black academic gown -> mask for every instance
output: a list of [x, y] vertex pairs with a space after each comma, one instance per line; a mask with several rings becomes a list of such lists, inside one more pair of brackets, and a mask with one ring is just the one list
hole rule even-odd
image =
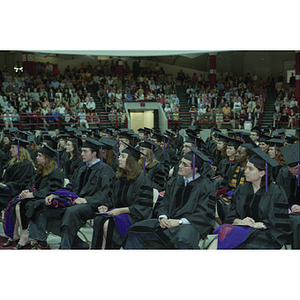
[[[56, 168], [47, 175], [43, 177], [42, 174], [37, 174], [33, 176], [31, 181], [25, 189], [29, 190], [34, 187], [33, 194], [34, 198], [25, 198], [20, 201], [20, 209], [22, 224], [22, 228], [27, 228], [28, 223], [28, 219], [25, 215], [28, 209], [29, 211], [29, 215], [32, 213], [35, 207], [34, 202], [37, 206], [41, 204], [39, 203], [44, 203], [46, 197], [52, 192], [63, 188], [64, 184], [64, 177], [62, 172], [57, 168]], [[14, 209], [12, 209], [12, 217], [15, 217]]]
[[149, 169], [149, 165], [147, 166], [146, 167], [146, 172], [148, 175], [152, 183], [152, 187], [156, 189], [160, 192], [165, 189], [165, 185], [166, 179], [168, 175], [165, 172], [164, 166], [160, 163], [159, 162], [150, 168]]
[[298, 202], [295, 202], [294, 200], [296, 192], [296, 187], [293, 183], [293, 191], [292, 188], [292, 181], [295, 180], [296, 176], [293, 175], [289, 170], [287, 165], [284, 165], [279, 171], [276, 179], [276, 183], [281, 186], [282, 186], [287, 196], [289, 203], [289, 205], [295, 204], [299, 204], [300, 206], [300, 199], [298, 199]]
[[24, 162], [20, 163], [15, 163], [12, 167], [8, 166], [4, 175], [2, 183], [7, 185], [10, 190], [8, 193], [6, 187], [1, 187], [0, 192], [0, 208], [4, 209], [7, 205], [10, 200], [17, 195], [26, 188], [28, 184], [31, 180], [35, 173], [34, 167], [28, 160], [24, 160]]
[[[177, 248], [178, 243], [181, 242], [190, 246], [194, 249], [199, 249], [199, 240], [204, 239], [211, 230], [214, 224], [215, 216], [215, 204], [216, 200], [215, 195], [215, 190], [210, 180], [206, 177], [201, 176], [193, 181], [192, 181], [185, 187], [183, 178], [181, 175], [171, 179], [167, 185], [165, 195], [158, 208], [157, 216], [165, 215], [170, 219], [177, 219], [186, 218], [191, 224], [178, 225], [171, 228], [161, 229], [158, 219], [151, 219], [142, 221], [135, 224], [131, 227], [128, 232], [143, 233], [154, 233], [159, 240], [168, 248]], [[124, 245], [126, 244], [126, 236], [125, 238]]]
[[[130, 211], [128, 215], [131, 223], [133, 224], [137, 222], [151, 217], [153, 204], [153, 190], [148, 174], [141, 173], [136, 181], [129, 181], [125, 178], [117, 179], [115, 183], [113, 191], [114, 195], [114, 202], [113, 206], [109, 206], [109, 208], [115, 208], [128, 207]], [[103, 225], [106, 220], [110, 219], [107, 239], [106, 244], [106, 248], [111, 249], [116, 249], [121, 248], [122, 238], [115, 225], [114, 218], [105, 215], [97, 214], [94, 220], [94, 227], [92, 243], [92, 249], [101, 249], [103, 233]]]
[[288, 210], [288, 201], [283, 188], [275, 183], [271, 183], [268, 188], [268, 193], [262, 187], [254, 194], [253, 188], [251, 183], [247, 182], [237, 187], [232, 197], [232, 204], [230, 205], [230, 209], [225, 219], [225, 223], [232, 224], [235, 218], [242, 219], [246, 217], [251, 217], [257, 222], [263, 222], [268, 229], [263, 229], [251, 228], [249, 233], [245, 241], [236, 248], [241, 249], [280, 249], [286, 242], [289, 239], [291, 232]]
[[219, 175], [223, 177], [224, 179], [224, 177], [231, 166], [238, 164], [234, 161], [231, 163], [230, 164], [230, 160], [227, 158], [223, 158], [220, 162], [217, 169], [215, 173], [215, 176]]
[[64, 159], [63, 168], [63, 170], [65, 177], [66, 178], [70, 180], [71, 180], [74, 173], [76, 169], [80, 167], [85, 165], [85, 164], [82, 159], [81, 155], [76, 156], [78, 157], [73, 157], [73, 159], [67, 158], [69, 159]]
[[88, 219], [92, 219], [99, 206], [104, 205], [110, 207], [112, 206], [113, 190], [113, 185], [116, 177], [114, 172], [111, 167], [104, 163], [102, 165], [98, 162], [87, 169], [86, 165], [85, 165], [77, 169], [68, 185], [67, 184], [66, 189], [85, 199], [88, 203], [71, 206], [64, 208], [55, 208], [52, 206], [43, 205], [43, 214], [53, 216], [53, 212], [48, 212], [47, 210], [57, 209], [56, 216], [48, 220], [48, 229], [59, 236], [61, 233], [60, 229], [64, 226], [68, 227], [72, 236], [75, 237], [80, 228], [85, 224]]
[[168, 153], [159, 148], [158, 148], [153, 151], [155, 157], [164, 167], [164, 171], [165, 173], [169, 173], [171, 162], [170, 163], [170, 158]]

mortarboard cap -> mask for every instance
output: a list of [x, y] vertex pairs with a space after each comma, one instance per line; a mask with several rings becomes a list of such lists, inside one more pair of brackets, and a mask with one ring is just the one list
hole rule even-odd
[[22, 139], [18, 138], [14, 138], [14, 139], [11, 144], [12, 145], [20, 145], [18, 146], [25, 148], [26, 150], [26, 148], [30, 143], [29, 141]]
[[228, 138], [227, 146], [232, 146], [237, 149], [239, 146], [243, 144], [243, 143], [242, 141], [231, 138], [229, 140]]
[[123, 148], [122, 154], [123, 152], [128, 154], [135, 158], [138, 161], [140, 158], [142, 153], [142, 155], [144, 154], [135, 148], [126, 143], [123, 143], [128, 147], [124, 149]]
[[151, 138], [152, 140], [152, 138], [158, 140], [156, 141], [161, 142], [163, 140], [163, 136], [161, 134], [156, 133], [152, 134]]
[[254, 126], [251, 130], [251, 132], [256, 132], [260, 137], [261, 132], [260, 128], [258, 126]]
[[58, 151], [57, 151], [51, 147], [47, 146], [49, 145], [44, 144], [41, 148], [37, 150], [37, 152], [48, 155], [49, 157], [53, 157], [53, 156], [57, 155]]
[[86, 141], [83, 143], [82, 148], [88, 148], [93, 149], [97, 151], [101, 148], [101, 144], [100, 142], [90, 138], [87, 137], [83, 139]]
[[295, 144], [288, 145], [280, 149], [284, 158], [285, 162], [289, 167], [293, 167], [297, 166], [298, 163], [299, 165], [300, 151], [300, 145], [299, 143], [295, 143]]
[[193, 180], [195, 176], [195, 167], [199, 168], [198, 169], [198, 170], [202, 167], [204, 162], [208, 162], [209, 160], [210, 159], [194, 147], [192, 147], [188, 146], [188, 148], [192, 151], [187, 152], [184, 156], [184, 158], [191, 161], [192, 162], [193, 174]]
[[105, 137], [101, 137], [99, 141], [102, 145], [102, 148], [105, 149], [112, 149], [116, 146], [117, 142], [116, 140], [109, 138]]
[[270, 138], [270, 136], [263, 134], [261, 134], [259, 140], [258, 138], [258, 142], [270, 143], [268, 141]]
[[254, 164], [257, 168], [265, 170], [266, 174], [265, 178], [266, 186], [266, 192], [268, 192], [268, 178], [269, 168], [275, 167], [279, 165], [278, 163], [267, 154], [259, 148], [254, 148], [256, 149], [252, 149], [253, 155], [250, 156], [249, 161], [250, 162]]

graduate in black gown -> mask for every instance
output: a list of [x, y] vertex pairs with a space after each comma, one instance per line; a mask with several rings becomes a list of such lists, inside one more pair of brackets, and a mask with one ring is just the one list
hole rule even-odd
[[276, 180], [277, 184], [281, 185], [285, 191], [288, 199], [289, 205], [290, 219], [292, 227], [293, 234], [292, 235], [292, 249], [300, 249], [300, 191], [300, 142], [294, 144], [286, 146], [281, 148], [282, 154], [286, 162], [285, 166], [281, 168]]
[[115, 173], [116, 171], [117, 173], [118, 165], [118, 156], [117, 158], [118, 148], [117, 141], [111, 138], [103, 137], [102, 136], [99, 140], [99, 141], [102, 145], [102, 149], [103, 161], [110, 166], [111, 166]]
[[[193, 147], [192, 146], [190, 151], [183, 156], [179, 169], [179, 176], [172, 178], [167, 185], [164, 198], [158, 208], [158, 218], [146, 220], [137, 223], [130, 227], [124, 241], [125, 249], [142, 249], [145, 242], [161, 242], [164, 248], [175, 249], [199, 249], [199, 243], [200, 239], [204, 239], [211, 230], [214, 224], [215, 214], [215, 190], [212, 183], [206, 176], [202, 176], [201, 171], [202, 166], [208, 161], [207, 157]], [[155, 247], [154, 243], [151, 247]]]
[[94, 220], [94, 227], [92, 243], [92, 249], [119, 249], [121, 246], [123, 238], [126, 232], [131, 225], [137, 222], [151, 217], [153, 204], [153, 189], [148, 175], [143, 172], [142, 168], [138, 163], [141, 153], [137, 150], [129, 145], [121, 152], [119, 160], [119, 169], [116, 175], [117, 179], [114, 185], [113, 191], [114, 197], [114, 204], [109, 206], [103, 205], [98, 207], [99, 214], [97, 214]]
[[72, 138], [68, 138], [65, 149], [66, 157], [62, 157], [64, 158], [59, 160], [62, 162], [64, 176], [69, 180], [71, 180], [74, 173], [76, 169], [84, 165], [84, 163], [81, 156], [79, 152], [79, 149], [78, 138], [74, 137]]
[[[29, 233], [43, 248], [47, 247], [47, 239], [46, 228], [57, 234], [61, 235], [61, 249], [85, 248], [89, 248], [88, 244], [84, 243], [77, 235], [80, 228], [85, 224], [88, 219], [92, 219], [98, 207], [102, 205], [111, 206], [113, 194], [113, 186], [115, 179], [115, 174], [111, 167], [106, 164], [98, 157], [101, 144], [97, 141], [88, 138], [83, 142], [81, 156], [86, 165], [77, 169], [68, 185], [63, 190], [57, 191], [46, 197], [39, 207], [36, 208], [36, 214], [32, 213], [29, 229]], [[55, 200], [68, 197], [72, 198], [73, 205], [61, 208], [59, 207], [56, 208], [52, 205]], [[53, 222], [49, 224], [47, 221], [48, 218], [54, 218]]]
[[[6, 214], [10, 214], [11, 224], [8, 224], [6, 219], [5, 233], [9, 236], [8, 241], [2, 246], [10, 246], [20, 238], [18, 243], [15, 248], [19, 250], [24, 248], [29, 243], [28, 232], [27, 230], [28, 226], [28, 220], [25, 214], [28, 207], [32, 205], [34, 201], [41, 199], [45, 199], [48, 194], [59, 189], [63, 188], [63, 174], [57, 167], [57, 163], [52, 158], [57, 152], [48, 146], [44, 146], [38, 150], [36, 175], [32, 177], [30, 182], [26, 188], [22, 191], [18, 197], [10, 202], [6, 210]], [[18, 230], [20, 227], [20, 236]]]
[[15, 138], [12, 142], [10, 148], [11, 158], [9, 162], [5, 165], [5, 173], [2, 182], [0, 182], [0, 208], [5, 209], [11, 199], [17, 195], [26, 188], [31, 179], [35, 175], [34, 164], [26, 148], [29, 142], [21, 139]]
[[291, 233], [288, 211], [288, 203], [286, 195], [283, 188], [272, 181], [270, 172], [269, 171], [271, 166], [276, 166], [277, 162], [272, 159], [258, 147], [252, 150], [254, 153], [247, 162], [246, 177], [247, 182], [237, 188], [233, 194], [229, 212], [225, 219], [225, 224], [217, 228], [213, 233], [218, 233], [218, 238], [211, 244], [210, 248], [227, 249], [280, 249], [287, 241]]
[[148, 140], [144, 140], [140, 145], [140, 152], [142, 153], [140, 158], [139, 160], [139, 164], [142, 168], [146, 168], [143, 170], [146, 172], [150, 179], [152, 184], [152, 187], [156, 189], [160, 192], [165, 189], [166, 178], [168, 177], [168, 173], [165, 173], [165, 171], [164, 167], [160, 162], [156, 160], [155, 154], [153, 153], [153, 149], [158, 146], [158, 145], [154, 143], [149, 139]]

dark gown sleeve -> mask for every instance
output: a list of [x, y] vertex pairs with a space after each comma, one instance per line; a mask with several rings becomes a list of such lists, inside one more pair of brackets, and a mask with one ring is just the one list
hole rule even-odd
[[4, 182], [10, 190], [12, 195], [16, 195], [20, 193], [27, 186], [31, 179], [35, 175], [35, 171], [33, 166], [30, 162], [26, 160], [24, 163], [16, 164], [12, 167], [14, 169], [8, 170], [7, 169], [4, 178]]
[[33, 191], [33, 194], [35, 198], [44, 198], [50, 193], [63, 188], [64, 186], [64, 180], [63, 173], [57, 168], [55, 168], [51, 173], [43, 178], [40, 186], [37, 190]]
[[90, 206], [96, 210], [99, 206], [104, 205], [111, 208], [113, 204], [113, 187], [116, 177], [114, 172], [112, 168], [106, 164], [100, 165], [100, 162], [91, 167], [92, 170], [87, 183], [82, 187], [82, 175], [85, 170], [85, 166], [78, 169], [77, 170], [69, 183], [65, 188], [81, 197], [85, 198]]
[[165, 173], [165, 169], [163, 165], [161, 163], [157, 163], [150, 169], [149, 169], [147, 173], [152, 183], [153, 188], [155, 188], [159, 191], [162, 191], [165, 185], [165, 182], [168, 174]]
[[141, 173], [138, 178], [130, 187], [127, 194], [128, 204], [128, 208], [130, 211], [129, 217], [135, 222], [143, 220], [151, 217], [153, 205], [153, 189], [151, 186], [151, 182], [149, 178], [145, 173]]

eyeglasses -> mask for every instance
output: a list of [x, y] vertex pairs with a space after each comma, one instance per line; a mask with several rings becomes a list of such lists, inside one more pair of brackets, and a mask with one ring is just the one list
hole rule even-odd
[[179, 164], [184, 166], [182, 167], [187, 167], [191, 168], [192, 166], [187, 164], [183, 162], [182, 162]]

